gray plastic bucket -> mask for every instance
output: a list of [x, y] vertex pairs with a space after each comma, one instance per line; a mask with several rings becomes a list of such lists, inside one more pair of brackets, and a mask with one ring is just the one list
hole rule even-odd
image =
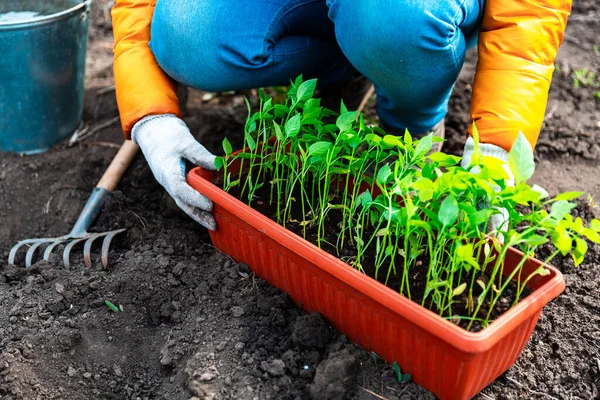
[[54, 144], [72, 134], [80, 124], [83, 108], [83, 92], [90, 0], [0, 0], [0, 152], [36, 153], [45, 151]]

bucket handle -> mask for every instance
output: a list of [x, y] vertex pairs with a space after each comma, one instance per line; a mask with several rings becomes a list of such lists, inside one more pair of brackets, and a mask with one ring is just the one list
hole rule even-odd
[[82, 21], [84, 21], [88, 18], [91, 11], [91, 7], [93, 2], [93, 0], [85, 0], [84, 2], [85, 6], [85, 10], [82, 13], [80, 17]]

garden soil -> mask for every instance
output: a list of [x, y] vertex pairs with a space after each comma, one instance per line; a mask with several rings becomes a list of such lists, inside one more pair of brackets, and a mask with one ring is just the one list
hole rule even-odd
[[[80, 251], [69, 271], [57, 259], [36, 263], [31, 269], [6, 264], [9, 249], [18, 239], [65, 234], [70, 228], [123, 138], [118, 124], [112, 124], [72, 148], [62, 143], [42, 155], [28, 156], [0, 154], [0, 399], [312, 399], [428, 399], [434, 396], [414, 383], [398, 384], [392, 369], [372, 354], [362, 350], [333, 329], [318, 314], [306, 315], [285, 295], [252, 274], [248, 268], [215, 251], [205, 230], [185, 217], [155, 181], [142, 155], [138, 156], [94, 226], [96, 231], [128, 227], [127, 234], [115, 240], [108, 269], [82, 267]], [[575, 268], [569, 260], [556, 260], [555, 265], [566, 274], [566, 292], [545, 308], [529, 343], [516, 364], [478, 395], [477, 399], [598, 399], [600, 386], [600, 246], [593, 245], [583, 266]], [[574, 88], [572, 72], [583, 67], [600, 74], [600, 7], [595, 0], [577, 1], [557, 63], [545, 122], [536, 151], [537, 169], [534, 180], [552, 192], [583, 189], [600, 199], [600, 101], [590, 87]], [[85, 123], [94, 128], [116, 117], [112, 72], [109, 0], [95, 1], [87, 67]], [[190, 91], [186, 120], [194, 134], [213, 151], [217, 151], [222, 136], [239, 139], [246, 113], [242, 95], [256, 95], [252, 92], [215, 95]], [[475, 55], [470, 53], [454, 92], [447, 121], [447, 152], [460, 153], [467, 124]], [[588, 219], [599, 211], [582, 201], [577, 211]], [[106, 299], [123, 309], [113, 313], [105, 304]]]

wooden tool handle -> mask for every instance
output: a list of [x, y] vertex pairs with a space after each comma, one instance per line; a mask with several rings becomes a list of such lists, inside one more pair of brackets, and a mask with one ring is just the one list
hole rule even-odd
[[104, 174], [98, 183], [96, 187], [104, 189], [109, 192], [112, 192], [116, 187], [120, 181], [123, 175], [128, 168], [140, 148], [132, 140], [126, 140], [122, 145]]
[[369, 100], [375, 92], [374, 86], [371, 82], [371, 84], [368, 90], [365, 94], [357, 110], [357, 116], [356, 118], [358, 119], [360, 115], [363, 111]]

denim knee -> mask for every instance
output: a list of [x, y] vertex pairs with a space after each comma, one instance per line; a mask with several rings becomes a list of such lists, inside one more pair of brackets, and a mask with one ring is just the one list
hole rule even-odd
[[227, 57], [222, 54], [227, 51], [227, 40], [228, 30], [219, 24], [229, 16], [224, 15], [224, 7], [219, 7], [218, 2], [204, 1], [196, 1], [192, 2], [171, 0], [157, 1], [151, 28], [151, 39], [149, 45], [160, 67], [173, 79], [188, 86], [214, 92], [230, 90], [240, 85], [235, 80], [235, 74], [230, 71], [231, 67], [226, 61]]
[[462, 66], [466, 48], [464, 35], [461, 26], [469, 15], [465, 3], [475, 3], [483, 0], [408, 0], [404, 1], [386, 0], [379, 2], [376, 8], [371, 0], [329, 0], [331, 18], [335, 24], [338, 41], [345, 55], [358, 70], [375, 83], [377, 90], [379, 116], [390, 126], [399, 129], [407, 128], [416, 132], [424, 132], [441, 120], [446, 115], [448, 98]]
[[462, 58], [460, 51], [461, 33], [459, 27], [462, 17], [459, 8], [448, 6], [454, 2], [433, 0], [385, 1], [376, 6], [369, 0], [346, 1], [342, 0], [329, 0], [330, 8], [330, 17], [335, 23], [338, 40], [343, 51], [350, 60], [361, 72], [375, 74], [390, 72], [390, 68], [404, 73], [423, 72], [429, 67], [435, 67], [435, 63], [427, 61], [434, 59], [442, 60], [446, 67], [451, 67], [455, 70], [460, 69]]

